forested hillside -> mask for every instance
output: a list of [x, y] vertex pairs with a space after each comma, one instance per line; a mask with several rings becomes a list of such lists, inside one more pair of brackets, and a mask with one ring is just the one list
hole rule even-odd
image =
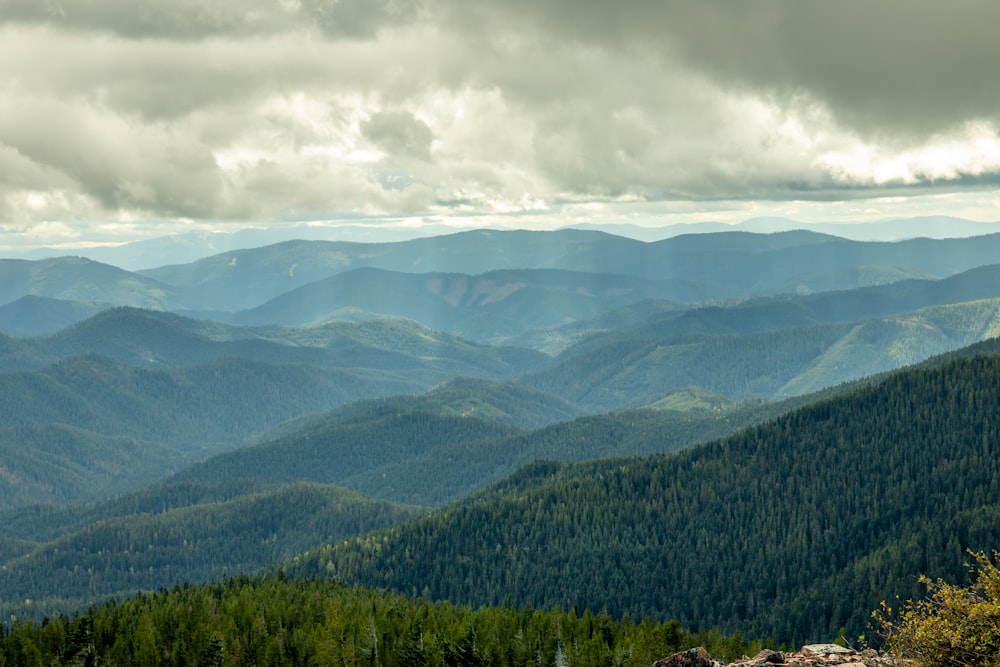
[[297, 576], [333, 576], [346, 582], [424, 592], [432, 597], [479, 605], [512, 599], [606, 610], [614, 616], [680, 618], [682, 623], [736, 629], [785, 641], [827, 640], [845, 626], [850, 637], [865, 631], [868, 613], [880, 599], [918, 594], [917, 574], [961, 578], [966, 548], [989, 549], [1000, 539], [1000, 458], [994, 450], [1000, 436], [995, 416], [1000, 408], [1000, 357], [990, 356], [952, 361], [939, 368], [909, 370], [891, 375], [880, 384], [812, 405], [732, 437], [675, 455], [542, 468], [523, 485], [511, 484], [383, 534], [355, 539], [308, 554], [290, 569]]
[[481, 487], [483, 476], [479, 469], [497, 466], [505, 458], [503, 443], [519, 429], [476, 418], [438, 415], [421, 411], [402, 411], [390, 404], [376, 407], [346, 420], [334, 419], [263, 445], [222, 454], [173, 476], [176, 481], [219, 481], [241, 479], [278, 483], [300, 480], [339, 484], [375, 496], [395, 501], [424, 505], [438, 504]]
[[12, 336], [23, 337], [42, 335], [61, 330], [98, 313], [111, 306], [104, 304], [63, 300], [31, 295], [27, 295], [11, 302], [0, 305], [0, 331]]
[[243, 439], [290, 418], [327, 409], [359, 397], [399, 393], [423, 388], [391, 374], [290, 364], [268, 364], [237, 358], [223, 358], [200, 365], [164, 371], [126, 366], [103, 356], [73, 356], [41, 371], [0, 373], [0, 419], [4, 423], [0, 451], [5, 454], [0, 482], [0, 509], [22, 504], [42, 502], [89, 502], [133, 489], [182, 466], [238, 445]]
[[152, 590], [178, 582], [205, 582], [242, 572], [252, 572], [289, 558], [323, 540], [338, 540], [404, 521], [419, 514], [421, 510], [374, 500], [336, 487], [299, 483], [254, 492], [251, 485], [240, 495], [223, 500], [198, 503], [157, 512], [137, 512], [110, 517], [25, 549], [3, 561], [0, 571], [0, 610], [15, 614], [22, 601], [29, 598], [51, 613], [71, 611], [114, 595], [131, 594], [138, 590]]
[[[805, 399], [779, 403], [749, 402], [745, 404], [703, 407], [687, 404], [690, 394], [676, 397], [681, 408], [660, 407], [581, 417], [529, 431], [507, 425], [508, 420], [490, 404], [478, 412], [457, 413], [452, 405], [435, 405], [433, 391], [422, 397], [365, 402], [321, 416], [316, 416], [281, 425], [274, 440], [217, 455], [177, 473], [172, 480], [216, 483], [236, 479], [272, 483], [304, 480], [341, 485], [385, 500], [435, 506], [454, 501], [538, 459], [574, 461], [626, 455], [633, 456], [675, 451], [725, 435], [787, 411]], [[475, 404], [477, 393], [465, 396]]]
[[526, 376], [520, 381], [534, 389], [558, 395], [594, 412], [650, 403], [665, 394], [693, 384], [733, 400], [752, 398], [782, 399], [902, 367], [1000, 334], [1000, 298], [929, 307], [897, 316], [802, 326], [786, 326], [793, 312], [803, 322], [802, 308], [779, 304], [750, 310], [748, 319], [734, 332], [741, 309], [707, 309], [669, 318], [682, 327], [700, 331], [669, 333], [673, 325], [659, 317], [638, 325], [588, 337], [562, 352], [550, 366]]
[[569, 664], [585, 667], [646, 667], [663, 656], [696, 646], [706, 646], [714, 655], [730, 659], [759, 650], [763, 643], [746, 641], [738, 632], [726, 637], [716, 630], [691, 632], [675, 622], [657, 623], [620, 620], [588, 610], [536, 609], [527, 605], [480, 608], [431, 603], [422, 598], [348, 587], [320, 581], [293, 582], [280, 577], [257, 579], [241, 576], [201, 587], [177, 586], [94, 607], [76, 618], [54, 617], [43, 624], [19, 622], [0, 635], [0, 663], [11, 665], [61, 664], [218, 665], [343, 665], [347, 667], [420, 667], [428, 664], [469, 667], [522, 667], [528, 663], [546, 667]]
[[[190, 540], [204, 531], [204, 516], [220, 504], [274, 489], [274, 485], [305, 480], [348, 486], [378, 498], [439, 505], [472, 492], [540, 458], [576, 461], [615, 455], [635, 456], [680, 449], [773, 417], [816, 398], [803, 398], [781, 404], [726, 405], [700, 392], [684, 392], [664, 402], [675, 406], [581, 418], [526, 432], [505, 423], [511, 417], [489, 401], [520, 415], [522, 401], [536, 398], [511, 386], [497, 387], [460, 380], [420, 396], [363, 402], [323, 415], [297, 420], [275, 430], [282, 435], [261, 445], [237, 450], [192, 466], [159, 485], [95, 505], [83, 507], [25, 507], [0, 513], [0, 539], [6, 539], [11, 559], [37, 549], [39, 556], [16, 562], [19, 579], [0, 580], [0, 598], [8, 597], [13, 589], [36, 600], [36, 608], [51, 591], [80, 596], [95, 592], [84, 585], [76, 569], [51, 569], [50, 559], [56, 551], [65, 562], [92, 563], [94, 539], [98, 539], [104, 559], [95, 565], [103, 585], [118, 579], [129, 580], [141, 569], [144, 582], [153, 588], [173, 584], [178, 553], [169, 547], [152, 552], [137, 550], [132, 532], [107, 528], [122, 525], [154, 526], [168, 516], [174, 532]], [[239, 547], [228, 556], [217, 549], [201, 548], [183, 552], [184, 573], [237, 570], [245, 560]], [[285, 502], [272, 515], [272, 524], [294, 526], [314, 520], [303, 516], [301, 505]], [[461, 417], [455, 410], [471, 403], [482, 418]], [[24, 580], [44, 584], [29, 591], [19, 587]], [[326, 538], [318, 534], [302, 550], [319, 545]]]
[[237, 313], [228, 320], [240, 324], [286, 324], [306, 326], [337, 319], [367, 319], [392, 316], [417, 320], [430, 327], [477, 341], [500, 343], [523, 332], [548, 328], [569, 322], [594, 318], [616, 308], [650, 298], [697, 302], [712, 296], [697, 284], [687, 280], [653, 281], [626, 275], [546, 269], [493, 271], [475, 275], [451, 273], [429, 273], [413, 274], [373, 269], [357, 269], [308, 284], [280, 295], [260, 306]]
[[23, 369], [34, 360], [34, 367], [70, 356], [97, 353], [130, 365], [156, 368], [190, 366], [230, 356], [265, 363], [296, 363], [330, 368], [367, 370], [404, 376], [430, 384], [461, 375], [501, 378], [516, 376], [547, 361], [547, 355], [526, 349], [478, 344], [444, 333], [433, 331], [413, 321], [394, 319], [354, 323], [337, 321], [313, 328], [273, 327], [238, 327], [212, 321], [194, 319], [167, 312], [122, 307], [109, 309], [51, 335], [11, 340], [0, 359], [0, 368]]
[[631, 314], [617, 310], [609, 314], [609, 320], [571, 325], [579, 329], [589, 325], [596, 333], [574, 347], [573, 354], [625, 340], [662, 338], [688, 334], [745, 334], [816, 325], [862, 321], [913, 312], [933, 306], [988, 300], [1000, 297], [1000, 264], [975, 268], [940, 280], [905, 280], [887, 284], [850, 290], [838, 290], [812, 294], [782, 294], [751, 298], [724, 305], [717, 304], [684, 306], [653, 300], [646, 302], [647, 310], [642, 310], [643, 302], [631, 306], [639, 314]]
[[29, 295], [79, 302], [95, 302], [166, 310], [184, 307], [179, 291], [156, 280], [112, 266], [76, 256], [68, 256], [34, 261], [0, 259], [0, 303], [8, 303]]

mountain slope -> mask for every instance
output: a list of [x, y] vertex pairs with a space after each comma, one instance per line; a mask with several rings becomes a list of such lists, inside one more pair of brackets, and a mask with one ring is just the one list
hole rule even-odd
[[417, 320], [429, 327], [476, 340], [496, 341], [534, 329], [545, 328], [575, 320], [590, 319], [615, 308], [649, 298], [700, 300], [705, 295], [697, 286], [677, 281], [652, 281], [620, 275], [547, 270], [514, 270], [494, 271], [476, 275], [439, 273], [409, 274], [368, 268], [353, 270], [291, 290], [260, 306], [237, 314], [230, 320], [239, 324], [262, 324], [277, 323], [305, 326], [323, 323], [332, 319], [366, 319], [391, 316]]
[[[618, 331], [595, 335], [565, 350], [551, 366], [520, 379], [526, 386], [562, 397], [595, 412], [652, 402], [667, 394], [694, 384], [735, 401], [753, 397], [774, 399], [812, 392], [851, 380], [888, 371], [1000, 334], [1000, 298], [925, 308], [910, 313], [856, 322], [841, 322], [780, 328], [782, 322], [810, 320], [798, 304], [776, 303], [749, 310], [747, 321], [738, 323], [739, 308], [697, 310]], [[658, 334], [684, 328], [722, 331], [745, 330], [749, 333], [722, 333]]]
[[723, 304], [693, 305], [659, 299], [649, 299], [618, 308], [591, 320], [579, 321], [540, 332], [526, 332], [508, 339], [509, 343], [546, 351], [551, 354], [562, 353], [572, 346], [577, 353], [589, 348], [596, 349], [621, 340], [661, 338], [686, 334], [743, 334], [795, 327], [857, 321], [900, 314], [935, 305], [945, 305], [1000, 297], [1000, 265], [993, 264], [974, 268], [942, 279], [911, 279], [847, 290], [837, 290], [812, 294], [783, 294], [742, 299]]
[[[486, 456], [495, 443], [519, 431], [507, 426], [470, 417], [444, 417], [421, 411], [403, 410], [390, 404], [382, 406], [377, 405], [362, 413], [342, 419], [334, 418], [320, 422], [276, 441], [219, 455], [175, 475], [171, 481], [214, 482], [245, 479], [274, 484], [301, 480], [337, 484], [392, 501], [426, 505], [437, 504], [476, 489], [481, 484], [475, 468], [497, 464]], [[415, 469], [415, 461], [428, 462], [431, 467], [432, 481]], [[453, 458], [463, 450], [469, 453], [459, 461]], [[503, 457], [503, 449], [492, 452], [492, 457]], [[443, 456], [442, 449], [451, 451], [451, 456]]]
[[185, 317], [166, 312], [120, 307], [106, 310], [88, 319], [49, 336], [27, 339], [11, 345], [9, 355], [0, 356], [0, 365], [8, 361], [16, 368], [31, 358], [53, 361], [75, 355], [97, 353], [134, 366], [160, 368], [190, 366], [228, 357], [237, 357], [260, 363], [305, 364], [317, 367], [382, 371], [427, 386], [460, 375], [500, 378], [510, 377], [536, 367], [547, 359], [546, 355], [526, 349], [482, 345], [428, 329], [414, 322], [387, 320], [359, 323], [337, 322], [316, 328], [268, 327], [245, 328]]
[[183, 308], [183, 302], [180, 293], [169, 286], [153, 279], [135, 274], [116, 267], [79, 257], [62, 257], [35, 261], [0, 259], [0, 304], [10, 303], [28, 295], [78, 302], [103, 303], [160, 309]]
[[0, 510], [35, 503], [56, 504], [78, 502], [91, 502], [147, 484], [170, 471], [178, 464], [178, 453], [164, 445], [128, 437], [103, 435], [57, 423], [40, 423], [0, 428]]
[[[716, 404], [710, 407], [686, 405], [684, 410], [663, 407], [576, 418], [527, 431], [511, 427], [523, 420], [512, 418], [525, 412], [518, 402], [536, 394], [510, 386], [500, 395], [494, 390], [485, 391], [471, 381], [462, 381], [417, 396], [360, 402], [327, 413], [290, 421], [267, 433], [260, 444], [225, 453], [193, 465], [174, 476], [173, 481], [220, 483], [244, 479], [258, 483], [280, 483], [302, 479], [325, 483], [335, 483], [385, 500], [435, 506], [453, 501], [540, 459], [575, 461], [613, 456], [633, 456], [678, 450], [725, 435], [783, 413], [811, 399], [804, 397], [781, 403]], [[509, 406], [513, 411], [507, 414], [500, 406]], [[704, 393], [689, 389], [684, 395]], [[677, 395], [677, 402], [690, 401]]]
[[0, 306], [0, 330], [12, 336], [19, 337], [36, 336], [55, 332], [92, 316], [109, 306], [103, 304], [85, 303], [28, 295], [10, 303]]
[[[941, 278], [993, 262], [1000, 253], [1000, 234], [967, 239], [915, 239], [893, 243], [860, 242], [804, 231], [758, 234], [734, 231], [677, 236], [650, 244], [602, 233], [573, 230], [546, 232], [481, 230], [395, 243], [354, 243], [319, 241], [290, 241], [260, 248], [227, 252], [192, 263], [132, 273], [85, 259], [69, 257], [38, 261], [4, 260], [0, 263], [0, 305], [30, 295], [82, 302], [94, 302], [201, 313], [218, 320], [222, 313], [253, 309], [292, 290], [360, 268], [412, 274], [464, 274], [464, 279], [495, 271], [554, 270], [604, 275], [604, 282], [640, 281], [655, 282], [668, 298], [695, 301], [780, 293], [812, 293], [824, 290], [846, 289], [910, 278]], [[586, 281], [578, 287], [593, 292], [586, 298], [564, 289], [561, 299], [552, 300], [551, 284], [534, 296], [531, 289], [523, 290], [520, 317], [547, 315], [545, 290], [549, 290], [548, 302], [593, 315], [596, 294]], [[388, 295], [382, 294], [383, 305], [393, 303]], [[357, 291], [375, 287], [353, 284]], [[341, 311], [350, 318], [352, 310], [345, 306]]]
[[204, 365], [166, 371], [133, 368], [96, 355], [72, 357], [39, 372], [0, 373], [0, 415], [7, 426], [28, 426], [41, 423], [66, 423], [102, 434], [161, 440], [175, 445], [194, 439], [202, 446], [243, 438], [270, 424], [309, 412], [320, 411], [364, 393], [371, 395], [394, 389], [398, 393], [413, 386], [397, 380], [363, 376], [332, 369], [319, 369], [296, 365], [263, 364], [235, 358], [221, 359]]
[[359, 243], [320, 241], [289, 241], [259, 248], [227, 252], [187, 264], [169, 266], [138, 272], [143, 275], [201, 295], [203, 304], [227, 304], [228, 311], [251, 308], [292, 289], [352, 269], [369, 267], [408, 273], [440, 272], [474, 274], [498, 269], [559, 268], [600, 272], [607, 258], [632, 252], [642, 244], [608, 234], [576, 231], [546, 232], [476, 230], [431, 238], [389, 243]]
[[526, 388], [514, 382], [501, 383], [473, 378], [456, 378], [418, 394], [399, 395], [382, 398], [356, 401], [328, 412], [310, 415], [285, 422], [255, 438], [258, 444], [283, 438], [328, 423], [345, 421], [392, 407], [400, 413], [416, 411], [429, 413], [444, 417], [470, 417], [521, 429], [535, 429], [582, 416], [579, 408], [556, 397]]
[[178, 582], [203, 582], [242, 572], [251, 572], [289, 557], [323, 539], [337, 541], [415, 517], [421, 510], [377, 501], [334, 487], [306, 484], [293, 484], [217, 502], [193, 505], [157, 513], [140, 513], [109, 518], [36, 547], [29, 553], [11, 558], [0, 566], [0, 599], [51, 598], [76, 599], [77, 606], [115, 594], [131, 594], [138, 590], [152, 590]]
[[[1000, 505], [1000, 428], [994, 418], [1000, 408], [1000, 357], [955, 360], [935, 369], [913, 369], [893, 374], [879, 384], [807, 407], [727, 439], [672, 456], [602, 462], [572, 467], [549, 465], [517, 477], [487, 493], [381, 535], [315, 551], [292, 566], [293, 575], [312, 576], [329, 572], [343, 581], [405, 590], [426, 585], [431, 596], [477, 605], [508, 599], [606, 609], [613, 615], [676, 617], [689, 625], [730, 627], [783, 640], [827, 640], [845, 626], [850, 637], [865, 631], [868, 610], [895, 594], [916, 595], [916, 575], [923, 570], [933, 577], [961, 578], [963, 548], [990, 549], [1000, 537], [997, 509]], [[808, 605], [817, 585], [847, 577], [855, 584], [845, 590], [825, 589], [828, 613], [816, 615]], [[922, 535], [935, 537], [911, 552], [897, 548]]]
[[87, 501], [135, 488], [136, 483], [232, 447], [248, 437], [288, 419], [323, 410], [360, 398], [419, 390], [426, 387], [387, 372], [328, 369], [292, 364], [267, 364], [234, 358], [221, 359], [197, 366], [168, 370], [137, 369], [94, 354], [69, 358], [40, 371], [0, 373], [0, 418], [4, 425], [3, 449], [10, 454], [0, 464], [4, 484], [12, 493], [0, 495], [0, 508], [26, 503]]

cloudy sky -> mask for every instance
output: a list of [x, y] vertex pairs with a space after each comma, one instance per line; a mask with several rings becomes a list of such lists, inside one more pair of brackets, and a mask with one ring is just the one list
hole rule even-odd
[[321, 221], [396, 224], [442, 221], [461, 226], [557, 227], [579, 222], [623, 221], [646, 225], [780, 215], [808, 221], [844, 221], [943, 213], [983, 221], [1000, 220], [1000, 39], [1000, 3], [990, 0], [822, 0], [722, 2], [634, 0], [0, 0], [0, 247], [119, 242], [183, 231]]

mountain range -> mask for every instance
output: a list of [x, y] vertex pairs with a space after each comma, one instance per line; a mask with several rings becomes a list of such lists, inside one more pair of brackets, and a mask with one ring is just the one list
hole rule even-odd
[[1000, 235], [869, 243], [801, 230], [676, 235], [649, 243], [590, 230], [478, 231], [381, 243], [305, 239], [223, 252], [188, 263], [130, 271], [82, 257], [0, 261], [0, 615], [58, 614], [133, 591], [275, 567], [289, 577], [326, 578], [466, 604], [528, 604], [584, 608], [797, 641], [865, 631], [864, 619], [880, 596], [914, 594], [917, 573], [960, 577], [964, 549], [989, 546], [1000, 501], [992, 457], [1000, 304]]
[[[234, 231], [186, 232], [114, 246], [90, 246], [76, 251], [92, 260], [121, 267], [131, 271], [193, 261], [225, 252], [274, 244], [291, 239], [376, 243], [399, 242], [420, 238], [444, 236], [455, 232], [455, 228], [444, 224], [425, 223], [419, 226], [398, 226], [377, 221], [360, 221], [356, 224], [329, 226], [311, 224], [266, 228], [245, 228]], [[688, 234], [708, 234], [729, 231], [764, 233], [804, 230], [860, 241], [897, 241], [918, 238], [941, 239], [980, 236], [1000, 231], [996, 223], [984, 223], [948, 216], [924, 216], [911, 218], [858, 222], [807, 222], [775, 217], [758, 217], [734, 224], [715, 222], [694, 222], [647, 226], [624, 223], [576, 223], [571, 229], [602, 232], [646, 242], [652, 242]], [[25, 259], [45, 259], [66, 255], [65, 250], [40, 248], [10, 256]]]

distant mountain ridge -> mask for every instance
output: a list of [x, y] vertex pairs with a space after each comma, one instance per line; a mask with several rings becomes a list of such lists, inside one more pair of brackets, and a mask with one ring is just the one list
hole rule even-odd
[[[246, 323], [315, 324], [334, 319], [357, 320], [378, 317], [404, 317], [479, 340], [524, 339], [541, 329], [599, 316], [648, 298], [689, 304], [728, 301], [781, 293], [806, 294], [884, 284], [909, 279], [945, 278], [993, 262], [1000, 256], [1000, 234], [954, 239], [916, 239], [894, 243], [862, 243], [805, 231], [758, 234], [742, 232], [685, 235], [650, 243], [588, 231], [504, 232], [481, 230], [445, 236], [382, 244], [317, 241], [290, 241], [270, 246], [228, 252], [191, 263], [132, 273], [85, 259], [68, 257], [38, 261], [0, 260], [0, 326], [11, 332], [47, 333], [98, 304], [135, 306], [188, 314], [203, 319]], [[14, 303], [28, 296], [69, 301], [75, 305], [35, 302], [30, 307], [51, 311], [54, 323], [47, 327]]]
[[[438, 224], [425, 224], [418, 227], [400, 227], [372, 222], [331, 226], [311, 225], [294, 225], [275, 228], [247, 228], [234, 231], [186, 232], [114, 246], [83, 247], [72, 252], [96, 261], [134, 271], [175, 264], [192, 262], [223, 252], [278, 243], [292, 239], [377, 243], [396, 242], [455, 233], [455, 227]], [[918, 217], [860, 222], [806, 222], [777, 217], [760, 217], [733, 224], [718, 222], [673, 222], [661, 225], [638, 225], [627, 223], [577, 223], [567, 228], [589, 231], [597, 231], [647, 242], [657, 241], [682, 235], [737, 231], [764, 233], [798, 230], [808, 230], [858, 241], [896, 241], [914, 238], [955, 238], [986, 235], [1000, 231], [1000, 225], [994, 222], [979, 222], [948, 216], [923, 216]], [[34, 260], [67, 255], [65, 250], [41, 248], [10, 255], [15, 258]]]
[[379, 317], [404, 317], [419, 321], [431, 328], [450, 332], [473, 340], [496, 341], [528, 331], [547, 328], [568, 322], [590, 319], [618, 307], [649, 298], [700, 301], [708, 295], [688, 281], [673, 280], [655, 281], [613, 274], [582, 273], [551, 269], [493, 271], [477, 275], [436, 273], [410, 274], [367, 268], [348, 271], [292, 290], [258, 307], [235, 314], [229, 321], [238, 324], [285, 324], [309, 326], [337, 319], [367, 319]]
[[169, 286], [152, 279], [112, 266], [80, 257], [61, 257], [35, 261], [0, 259], [0, 305], [12, 302], [29, 295], [79, 302], [102, 303], [168, 310], [185, 307], [180, 294]]
[[772, 216], [751, 218], [735, 224], [712, 222], [679, 223], [660, 227], [629, 224], [574, 224], [571, 228], [612, 233], [649, 242], [686, 234], [700, 234], [727, 231], [746, 231], [758, 233], [774, 233], [786, 231], [805, 230], [836, 236], [856, 241], [898, 241], [916, 238], [959, 238], [985, 235], [1000, 232], [1000, 222], [977, 222], [951, 216], [924, 216], [861, 222], [805, 222]]
[[[861, 243], [811, 232], [795, 231], [770, 234], [739, 232], [679, 236], [650, 244], [596, 232], [567, 230], [558, 232], [500, 232], [484, 230], [390, 244], [350, 244], [330, 242], [295, 242], [214, 256], [189, 265], [166, 267], [141, 273], [182, 290], [200, 289], [201, 307], [219, 310], [245, 309], [314, 281], [356, 268], [375, 268], [405, 273], [458, 273], [472, 275], [507, 269], [529, 270], [556, 269], [588, 273], [616, 274], [655, 281], [680, 280], [701, 287], [700, 298], [721, 298], [807, 289], [810, 281], [824, 280], [823, 289], [859, 287], [856, 270], [862, 267], [893, 267], [893, 277], [943, 277], [996, 261], [1000, 247], [1000, 234], [969, 239], [913, 240], [894, 243]], [[248, 304], [246, 295], [252, 294], [258, 303]]]
[[398, 374], [418, 374], [429, 385], [460, 374], [493, 378], [512, 377], [547, 360], [547, 355], [520, 348], [482, 345], [429, 329], [415, 322], [399, 320], [330, 323], [318, 328], [300, 329], [285, 327], [242, 327], [194, 319], [167, 312], [122, 307], [106, 309], [89, 318], [48, 336], [19, 339], [0, 337], [0, 369], [38, 368], [69, 356], [97, 353], [130, 365], [157, 368], [171, 368], [194, 365], [226, 357], [270, 363], [297, 363], [327, 368], [383, 370]]

